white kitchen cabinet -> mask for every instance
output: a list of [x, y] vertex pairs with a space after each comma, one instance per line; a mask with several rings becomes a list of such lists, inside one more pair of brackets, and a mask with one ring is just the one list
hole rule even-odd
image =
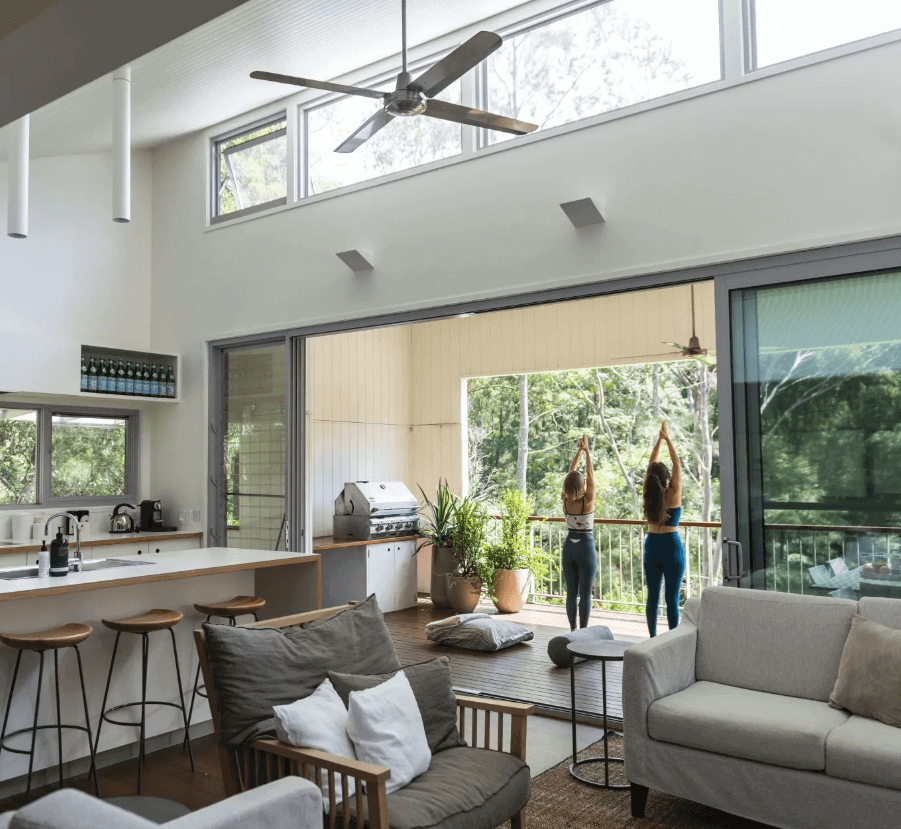
[[147, 546], [147, 553], [151, 555], [156, 553], [176, 551], [182, 550], [197, 549], [201, 548], [201, 538], [193, 537], [195, 538], [156, 540], [151, 538], [146, 540]]
[[416, 563], [414, 556], [415, 540], [402, 541], [386, 541], [374, 544], [316, 550], [322, 557], [322, 602], [324, 607], [336, 606], [352, 601], [361, 601], [374, 592], [383, 613], [415, 605], [417, 598]]
[[9, 392], [57, 394], [78, 394], [80, 385], [79, 345], [76, 341], [43, 331], [35, 332], [0, 331], [0, 350], [11, 357], [0, 362], [0, 391]]

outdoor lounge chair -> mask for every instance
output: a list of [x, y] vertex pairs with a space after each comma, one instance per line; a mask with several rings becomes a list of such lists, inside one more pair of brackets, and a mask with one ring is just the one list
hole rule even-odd
[[[298, 775], [328, 787], [326, 827], [333, 829], [368, 826], [373, 829], [417, 829], [428, 826], [436, 829], [492, 829], [510, 819], [513, 829], [524, 829], [523, 809], [529, 797], [529, 769], [525, 766], [527, 718], [533, 711], [533, 706], [464, 696], [456, 696], [459, 733], [469, 737], [470, 745], [435, 752], [429, 769], [402, 789], [386, 794], [386, 784], [391, 772], [387, 768], [310, 749], [296, 747], [272, 738], [254, 739], [238, 750], [225, 746], [221, 737], [220, 709], [204, 631], [195, 630], [195, 639], [216, 731], [225, 790], [230, 795], [290, 775]], [[248, 624], [246, 628], [283, 629], [306, 625], [348, 609], [347, 605]], [[510, 751], [503, 749], [505, 728], [509, 728]], [[355, 781], [356, 794], [347, 798], [350, 779]], [[491, 712], [497, 714], [496, 734], [492, 734]], [[485, 712], [482, 724], [477, 722], [477, 711]]]

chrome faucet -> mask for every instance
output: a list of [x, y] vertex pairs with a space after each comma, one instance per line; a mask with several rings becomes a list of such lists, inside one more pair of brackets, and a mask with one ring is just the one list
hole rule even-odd
[[53, 515], [48, 518], [45, 524], [44, 535], [48, 533], [50, 522], [57, 517], [67, 517], [74, 523], [76, 536], [75, 558], [69, 558], [69, 568], [75, 572], [81, 572], [83, 569], [83, 555], [80, 546], [80, 534], [79, 519], [75, 516], [66, 512], [62, 512]]

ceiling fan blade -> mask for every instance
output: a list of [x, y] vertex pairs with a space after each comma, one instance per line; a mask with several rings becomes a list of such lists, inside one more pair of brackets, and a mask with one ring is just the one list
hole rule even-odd
[[428, 97], [438, 94], [500, 47], [503, 41], [500, 36], [491, 32], [481, 31], [440, 60], [410, 84], [408, 88], [420, 90]]
[[319, 81], [310, 79], [262, 71], [255, 71], [249, 74], [251, 78], [301, 86], [378, 99], [384, 98], [386, 93], [379, 92], [363, 88], [328, 82]]
[[429, 100], [424, 115], [477, 127], [482, 127], [518, 135], [526, 134], [538, 129], [536, 125], [499, 115], [439, 100]]
[[380, 109], [358, 129], [336, 148], [335, 152], [344, 153], [351, 153], [391, 121], [395, 117], [383, 109]]

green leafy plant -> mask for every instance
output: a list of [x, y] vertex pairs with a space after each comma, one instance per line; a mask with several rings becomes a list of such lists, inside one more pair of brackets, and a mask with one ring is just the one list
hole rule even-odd
[[481, 578], [483, 585], [490, 583], [494, 570], [486, 565], [484, 556], [489, 516], [483, 504], [468, 494], [456, 502], [454, 509], [453, 527], [451, 536], [457, 567], [456, 573], [465, 576], [477, 576]]
[[534, 499], [515, 488], [509, 488], [502, 491], [500, 497], [501, 512], [498, 519], [500, 526], [498, 543], [487, 545], [484, 558], [486, 565], [492, 573], [490, 583], [494, 583], [494, 571], [501, 569], [511, 570], [524, 569], [531, 570], [536, 579], [544, 578], [548, 565], [547, 558], [540, 549], [532, 546], [530, 534], [530, 519], [534, 505]]
[[417, 553], [423, 546], [445, 547], [452, 546], [455, 510], [458, 499], [450, 490], [446, 481], [439, 483], [436, 500], [432, 502], [419, 485], [425, 504], [419, 511], [423, 517], [418, 530], [418, 535], [423, 539], [417, 547]]

